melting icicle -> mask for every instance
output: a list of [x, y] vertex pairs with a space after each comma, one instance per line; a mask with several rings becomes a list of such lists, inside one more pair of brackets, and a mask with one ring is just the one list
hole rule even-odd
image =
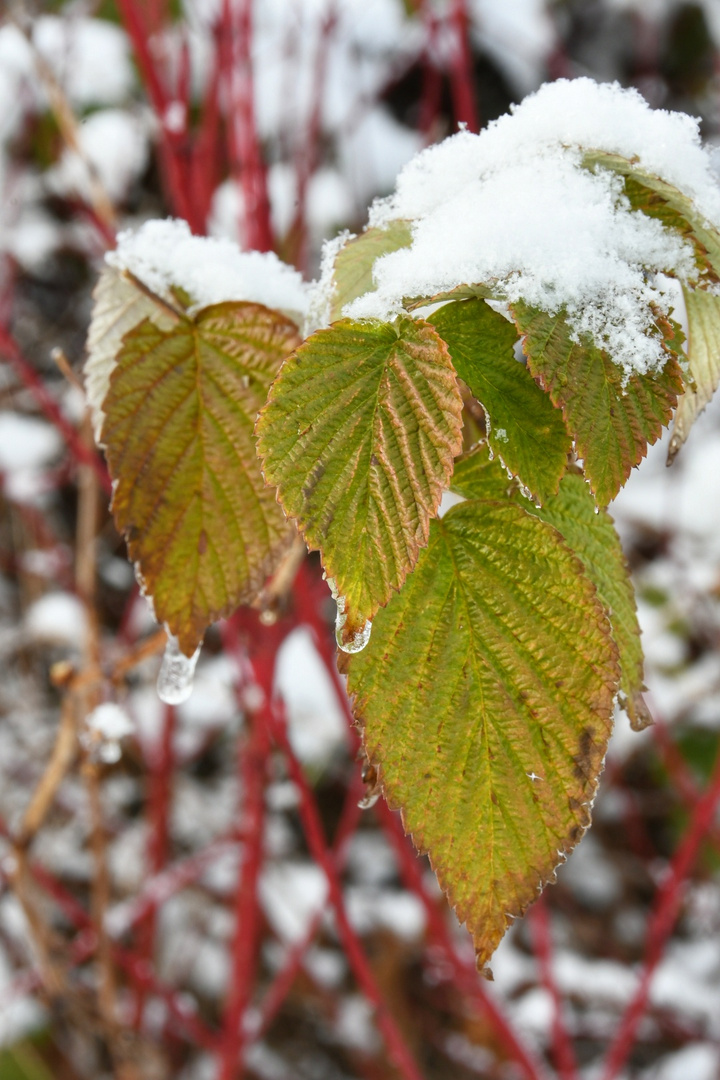
[[345, 610], [346, 604], [345, 597], [338, 593], [334, 579], [326, 578], [337, 607], [335, 629], [336, 643], [341, 650], [349, 654], [357, 653], [363, 650], [370, 640], [372, 625], [371, 620], [367, 620], [362, 628], [358, 630], [351, 636], [347, 637], [344, 628], [347, 621], [347, 615]]
[[168, 632], [168, 638], [157, 682], [157, 693], [161, 700], [167, 704], [174, 705], [180, 704], [188, 699], [193, 690], [193, 676], [200, 653], [200, 645], [189, 659], [180, 649], [178, 639]]

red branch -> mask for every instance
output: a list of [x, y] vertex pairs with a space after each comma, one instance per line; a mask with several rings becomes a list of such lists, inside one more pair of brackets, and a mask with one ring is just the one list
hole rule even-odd
[[[173, 706], [165, 705], [163, 711], [163, 724], [159, 746], [148, 755], [148, 816], [150, 828], [147, 857], [150, 872], [155, 877], [166, 867], [169, 844], [169, 818], [172, 782], [174, 766], [173, 747], [176, 715]], [[149, 905], [145, 914], [138, 924], [138, 951], [151, 964], [154, 958], [157, 907]], [[141, 988], [136, 996], [134, 1007], [134, 1025], [137, 1031], [141, 1027], [144, 1005], [144, 994]]]
[[[235, 932], [233, 942], [230, 980], [223, 1020], [222, 1048], [219, 1057], [219, 1080], [233, 1080], [242, 1075], [242, 1060], [246, 1047], [246, 1033], [243, 1029], [243, 1022], [248, 1012], [254, 984], [259, 940], [259, 916], [258, 885], [263, 856], [263, 832], [265, 812], [264, 792], [269, 751], [268, 723], [275, 664], [275, 650], [264, 647], [256, 658], [254, 669], [255, 678], [263, 696], [262, 703], [255, 709], [245, 709], [246, 735], [239, 740], [238, 759], [241, 806], [237, 820], [242, 820], [247, 839], [244, 848], [235, 911]], [[226, 650], [240, 660], [236, 626], [230, 622], [223, 625], [223, 638]]]
[[205, 230], [205, 218], [190, 197], [190, 188], [187, 165], [189, 158], [186, 131], [171, 131], [167, 124], [168, 108], [172, 100], [157, 69], [157, 63], [151, 51], [149, 35], [141, 15], [142, 7], [136, 0], [118, 0], [118, 6], [137, 59], [138, 67], [160, 128], [160, 156], [169, 202], [174, 212], [188, 222], [193, 232], [203, 234]]
[[550, 921], [544, 895], [531, 907], [528, 918], [542, 982], [553, 1002], [552, 1037], [552, 1051], [560, 1080], [577, 1080], [579, 1073], [571, 1041], [563, 1019], [562, 1000], [554, 975], [552, 965], [552, 938]]
[[350, 923], [332, 853], [326, 844], [321, 820], [315, 797], [289, 741], [280, 703], [273, 712], [273, 737], [286, 756], [290, 775], [300, 791], [300, 816], [310, 852], [317, 865], [321, 867], [327, 877], [330, 900], [335, 912], [338, 933], [348, 961], [363, 992], [375, 1009], [377, 1025], [385, 1040], [391, 1057], [406, 1080], [422, 1080], [422, 1076], [402, 1034], [388, 1008], [358, 936]]
[[8, 360], [11, 366], [22, 383], [33, 395], [40, 408], [64, 438], [69, 449], [75, 460], [80, 464], [91, 466], [97, 474], [105, 493], [111, 494], [111, 482], [104, 465], [96, 453], [87, 447], [75, 429], [63, 415], [57, 403], [47, 389], [43, 381], [29, 361], [25, 358], [16, 341], [5, 327], [0, 326], [0, 351]]
[[720, 799], [720, 755], [718, 753], [709, 785], [697, 804], [684, 837], [672, 860], [667, 878], [657, 894], [647, 930], [647, 941], [644, 962], [637, 991], [621, 1022], [618, 1032], [608, 1052], [602, 1080], [615, 1080], [630, 1056], [639, 1025], [648, 1003], [651, 981], [679, 912], [685, 883], [695, 861], [701, 844], [713, 825], [715, 813]]
[[[265, 995], [259, 1009], [261, 1019], [253, 1032], [253, 1040], [259, 1040], [265, 1034], [290, 991], [304, 958], [321, 924], [324, 912], [323, 905], [311, 920], [304, 937], [290, 948], [283, 965]], [[355, 830], [360, 814], [358, 803], [362, 795], [363, 787], [359, 771], [355, 770], [354, 777], [348, 788], [341, 818], [333, 844], [333, 856], [334, 864], [338, 872], [344, 868], [349, 840]]]
[[469, 30], [466, 0], [454, 0], [450, 17], [455, 29], [455, 44], [450, 75], [451, 88], [455, 118], [458, 125], [463, 124], [472, 132], [477, 133], [479, 129], [479, 120], [475, 96], [471, 54], [469, 42]]
[[273, 250], [273, 241], [265, 164], [263, 159], [256, 127], [254, 103], [254, 81], [251, 52], [252, 38], [252, 0], [237, 0], [232, 4], [227, 0], [223, 0], [219, 60], [223, 68], [228, 101], [228, 130], [230, 157], [233, 176], [243, 192], [244, 212], [242, 246], [248, 249], [262, 251]]

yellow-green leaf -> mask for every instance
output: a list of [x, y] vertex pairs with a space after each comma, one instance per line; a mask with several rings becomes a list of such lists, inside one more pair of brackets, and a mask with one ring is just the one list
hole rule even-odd
[[692, 425], [711, 399], [720, 381], [720, 296], [699, 290], [683, 289], [688, 319], [688, 334], [687, 351], [689, 367], [686, 387], [678, 402], [668, 453], [668, 465], [672, 462], [687, 438]]
[[627, 376], [604, 349], [599, 349], [587, 335], [575, 341], [563, 311], [553, 315], [517, 302], [512, 310], [524, 341], [523, 346], [531, 373], [541, 381], [556, 406], [562, 409], [567, 429], [575, 439], [577, 451], [584, 462], [584, 470], [599, 505], [604, 506], [614, 497], [627, 479], [631, 470], [645, 456], [648, 444], [655, 442], [671, 418], [678, 394], [682, 392], [682, 375], [676, 356], [672, 353], [661, 371]]
[[271, 491], [264, 484], [255, 450], [253, 424], [283, 359], [299, 342], [296, 326], [281, 314], [254, 303], [224, 303], [207, 307], [165, 331], [147, 319], [125, 336], [103, 406], [105, 417], [102, 436], [115, 489], [112, 508], [118, 528], [126, 535], [130, 557], [138, 569], [159, 621], [166, 623], [187, 656], [193, 653], [209, 623], [253, 599], [288, 538], [288, 527]]
[[492, 450], [531, 493], [542, 502], [557, 492], [560, 480], [565, 470], [571, 445], [560, 411], [554, 407], [549, 397], [534, 380], [525, 366], [516, 359], [514, 349], [517, 339], [517, 331], [514, 325], [482, 300], [471, 299], [445, 305], [430, 320], [448, 346], [455, 369], [485, 410], [488, 420], [487, 439]]
[[336, 286], [331, 305], [331, 321], [341, 319], [343, 308], [353, 300], [377, 289], [373, 277], [373, 266], [380, 257], [410, 245], [412, 239], [411, 222], [396, 219], [383, 228], [374, 227], [348, 241], [340, 250], [335, 259], [333, 279]]
[[341, 659], [370, 761], [379, 765], [383, 788], [391, 805], [402, 809], [405, 827], [421, 851], [427, 851], [443, 888], [473, 936], [480, 964], [486, 964], [512, 918], [522, 914], [587, 827], [609, 735], [618, 674], [617, 652], [601, 602], [580, 564], [555, 529], [513, 504], [470, 500], [452, 508], [444, 518], [431, 524], [430, 543], [403, 589], [376, 618], [372, 638], [364, 652]]
[[392, 324], [343, 320], [311, 337], [285, 362], [257, 424], [258, 446], [267, 481], [277, 486], [279, 498], [287, 513], [297, 519], [310, 547], [321, 549], [324, 566], [346, 603], [348, 641], [403, 582], [427, 541], [429, 521], [435, 513], [453, 469], [453, 457], [461, 448], [462, 401], [447, 348], [431, 325], [402, 317]]
[[587, 484], [581, 475], [569, 473], [562, 480], [558, 495], [547, 502], [543, 508], [527, 508], [557, 529], [573, 552], [580, 558], [590, 579], [595, 585], [608, 614], [618, 649], [621, 671], [620, 688], [623, 704], [633, 727], [638, 731], [651, 723], [651, 718], [642, 696], [644, 689], [643, 655], [634, 592], [627, 565], [612, 517], [605, 509], [598, 509]]
[[644, 683], [643, 658], [633, 585], [614, 522], [607, 510], [598, 508], [587, 483], [578, 472], [568, 472], [562, 479], [558, 494], [549, 499], [541, 509], [522, 496], [517, 483], [509, 480], [501, 465], [490, 457], [484, 445], [457, 460], [451, 484], [452, 490], [468, 499], [498, 500], [511, 499], [528, 512], [541, 518], [557, 529], [570, 549], [579, 557], [605, 608], [618, 650], [621, 676], [619, 686], [622, 702], [634, 729], [641, 730], [653, 721], [643, 699]]

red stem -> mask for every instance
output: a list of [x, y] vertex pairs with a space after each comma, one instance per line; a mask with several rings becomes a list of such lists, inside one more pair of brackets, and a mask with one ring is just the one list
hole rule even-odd
[[298, 152], [296, 173], [297, 177], [297, 209], [294, 224], [294, 230], [297, 236], [297, 253], [296, 264], [301, 271], [306, 272], [308, 255], [307, 214], [307, 192], [309, 183], [318, 163], [321, 128], [323, 97], [327, 73], [327, 61], [329, 53], [329, 42], [336, 24], [338, 16], [333, 2], [329, 7], [320, 31], [316, 57], [312, 104], [306, 133]]
[[[313, 917], [303, 939], [298, 942], [289, 950], [284, 964], [267, 991], [259, 1008], [260, 1021], [253, 1033], [253, 1042], [261, 1039], [267, 1031], [291, 989], [296, 976], [302, 964], [304, 957], [316, 934], [322, 921], [324, 910], [323, 906]], [[333, 844], [333, 861], [338, 872], [342, 871], [346, 861], [348, 842], [357, 824], [360, 813], [358, 802], [362, 795], [362, 784], [358, 770], [348, 788], [341, 818]]]
[[243, 246], [249, 250], [272, 251], [274, 239], [271, 225], [265, 166], [256, 129], [254, 103], [254, 82], [251, 53], [252, 33], [252, 0], [237, 0], [232, 6], [229, 0], [223, 0], [220, 62], [223, 66], [229, 104], [228, 126], [231, 167], [233, 176], [243, 191], [244, 213], [242, 236]]
[[479, 131], [479, 120], [475, 96], [471, 54], [469, 42], [469, 30], [466, 0], [454, 0], [450, 16], [455, 29], [455, 43], [450, 78], [455, 118], [458, 125], [465, 124], [469, 131], [476, 133]]
[[338, 933], [348, 961], [363, 992], [376, 1011], [377, 1025], [385, 1040], [391, 1057], [405, 1080], [422, 1080], [422, 1076], [401, 1032], [389, 1011], [360, 941], [348, 918], [339, 878], [334, 863], [332, 852], [326, 844], [320, 815], [313, 792], [288, 739], [281, 703], [279, 703], [272, 716], [272, 732], [275, 740], [286, 756], [289, 772], [300, 793], [299, 813], [310, 852], [317, 865], [323, 869], [328, 881], [330, 901], [335, 911]]
[[160, 134], [160, 159], [169, 202], [173, 212], [187, 221], [194, 233], [203, 234], [205, 230], [205, 220], [191, 198], [187, 172], [188, 157], [186, 132], [175, 133], [169, 130], [166, 123], [167, 109], [171, 100], [158, 71], [149, 44], [149, 35], [140, 14], [141, 8], [134, 0], [118, 0], [118, 6], [129, 37], [134, 49], [140, 73], [153, 109], [159, 122]]
[[[148, 816], [150, 828], [147, 856], [150, 872], [154, 877], [166, 867], [169, 845], [169, 816], [174, 765], [173, 740], [176, 723], [176, 714], [173, 706], [165, 705], [163, 712], [163, 724], [161, 738], [157, 750], [148, 755]], [[157, 905], [149, 905], [144, 917], [137, 925], [138, 951], [150, 964], [154, 961]], [[141, 986], [136, 996], [134, 1004], [134, 1025], [136, 1030], [140, 1030], [146, 997]]]
[[576, 1080], [579, 1076], [577, 1063], [570, 1038], [564, 1022], [561, 996], [554, 975], [552, 963], [552, 937], [550, 921], [544, 896], [540, 897], [530, 910], [528, 918], [542, 983], [546, 990], [550, 994], [553, 1004], [552, 1035], [552, 1052], [560, 1080]]
[[[238, 815], [247, 834], [240, 874], [240, 879], [235, 908], [235, 932], [232, 947], [232, 960], [228, 996], [224, 1010], [222, 1043], [219, 1055], [219, 1080], [235, 1080], [243, 1074], [243, 1056], [247, 1046], [243, 1025], [251, 1000], [256, 968], [259, 939], [259, 919], [258, 885], [263, 856], [263, 833], [265, 812], [264, 791], [269, 749], [268, 720], [274, 672], [275, 651], [266, 647], [258, 656], [254, 668], [256, 680], [264, 695], [263, 703], [257, 710], [245, 712], [247, 735], [239, 740], [238, 763], [242, 804]], [[225, 647], [230, 654], [239, 657], [239, 648], [236, 627], [230, 622], [224, 624], [222, 630]]]
[[22, 353], [16, 341], [5, 327], [0, 326], [0, 351], [8, 360], [11, 366], [22, 383], [33, 395], [40, 408], [64, 438], [70, 451], [77, 463], [91, 466], [95, 471], [106, 494], [110, 495], [112, 490], [110, 479], [103, 463], [96, 453], [87, 447], [77, 432], [62, 413], [55, 400], [34, 368]]
[[651, 981], [677, 917], [682, 897], [685, 880], [692, 868], [703, 840], [712, 827], [716, 810], [720, 799], [720, 755], [718, 753], [709, 785], [697, 804], [686, 833], [671, 863], [667, 879], [656, 895], [647, 931], [647, 942], [643, 967], [636, 993], [621, 1022], [620, 1027], [607, 1055], [602, 1080], [615, 1080], [630, 1056], [640, 1022], [647, 1006]]
[[[164, 1000], [170, 1012], [178, 1022], [177, 1033], [192, 1045], [193, 1041], [209, 1050], [217, 1049], [217, 1039], [215, 1033], [209, 1028], [190, 1010], [181, 996], [158, 980], [154, 974], [152, 966], [144, 958], [135, 956], [132, 951], [113, 944], [112, 953], [114, 962], [124, 969], [136, 986], [141, 986]], [[71, 949], [72, 964], [79, 964], [92, 955], [97, 946], [97, 932], [90, 916], [74, 897], [57, 878], [39, 864], [31, 864], [29, 868], [34, 880], [56, 903], [70, 923], [82, 931], [75, 940]], [[10, 839], [6, 824], [0, 821], [0, 834]]]

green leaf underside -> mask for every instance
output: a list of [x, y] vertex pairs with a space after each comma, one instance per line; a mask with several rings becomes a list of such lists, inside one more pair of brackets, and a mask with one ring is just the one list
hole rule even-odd
[[409, 312], [442, 302], [457, 301], [469, 299], [501, 299], [490, 285], [479, 283], [470, 285], [462, 284], [449, 290], [434, 294], [430, 296], [404, 298], [404, 308]]
[[512, 504], [469, 500], [431, 524], [430, 543], [401, 593], [377, 616], [370, 642], [361, 654], [340, 657], [370, 760], [381, 763], [382, 783], [390, 805], [402, 807], [405, 827], [421, 851], [427, 851], [443, 888], [473, 936], [480, 966], [488, 961], [512, 917], [520, 915], [537, 896], [538, 888], [552, 877], [561, 852], [570, 851], [586, 829], [609, 735], [618, 667], [609, 625], [592, 584], [555, 529]]
[[331, 307], [331, 321], [339, 320], [342, 316], [343, 308], [355, 299], [377, 289], [372, 274], [374, 264], [378, 258], [410, 245], [412, 241], [411, 223], [402, 219], [390, 223], [384, 228], [371, 228], [348, 242], [337, 254], [334, 266], [334, 281], [336, 286]]
[[487, 439], [492, 450], [531, 493], [542, 502], [557, 491], [572, 445], [559, 410], [554, 407], [549, 397], [534, 380], [525, 366], [515, 358], [516, 327], [482, 300], [476, 299], [447, 304], [429, 319], [448, 346], [455, 369], [482, 405], [489, 419]]
[[536, 507], [520, 493], [516, 483], [509, 480], [501, 464], [490, 459], [486, 446], [480, 448], [458, 459], [451, 483], [452, 490], [470, 499], [501, 500], [511, 497], [523, 510], [540, 518], [557, 529], [570, 549], [579, 557], [587, 575], [594, 585], [611, 622], [613, 636], [618, 649], [621, 673], [620, 688], [631, 724], [637, 730], [652, 722], [644, 700], [643, 658], [634, 592], [624, 554], [611, 516], [606, 510], [598, 509], [589, 487], [581, 475], [568, 472], [563, 478], [557, 495], [548, 500], [542, 508]]
[[446, 346], [430, 325], [403, 317], [393, 324], [344, 320], [312, 336], [285, 362], [258, 422], [258, 447], [267, 481], [278, 487], [278, 496], [287, 513], [297, 519], [309, 545], [322, 551], [324, 567], [346, 599], [347, 633], [354, 633], [399, 589], [427, 541], [428, 527], [452, 472], [454, 455], [460, 450], [462, 400]]
[[702, 291], [683, 288], [688, 320], [688, 339], [687, 350], [689, 366], [689, 383], [678, 402], [668, 453], [668, 463], [672, 462], [687, 438], [692, 425], [711, 399], [720, 381], [720, 297]]
[[670, 419], [682, 387], [682, 374], [676, 357], [672, 353], [661, 371], [627, 377], [621, 367], [586, 336], [575, 342], [563, 312], [553, 316], [518, 302], [512, 310], [524, 342], [523, 346], [531, 373], [540, 380], [556, 406], [562, 409], [567, 429], [575, 439], [577, 451], [584, 462], [584, 470], [599, 505], [604, 506], [615, 496], [627, 479], [631, 470], [645, 455], [648, 444], [655, 442]]
[[118, 528], [126, 535], [130, 559], [137, 563], [158, 620], [167, 624], [186, 655], [192, 655], [208, 624], [254, 598], [289, 536], [288, 526], [271, 490], [264, 484], [254, 445], [253, 424], [283, 359], [299, 342], [296, 326], [280, 314], [255, 303], [223, 303], [202, 309], [192, 320], [181, 320], [170, 331], [163, 331], [147, 319], [125, 336], [104, 406], [106, 417], [102, 434], [112, 478], [117, 483], [112, 506]]

